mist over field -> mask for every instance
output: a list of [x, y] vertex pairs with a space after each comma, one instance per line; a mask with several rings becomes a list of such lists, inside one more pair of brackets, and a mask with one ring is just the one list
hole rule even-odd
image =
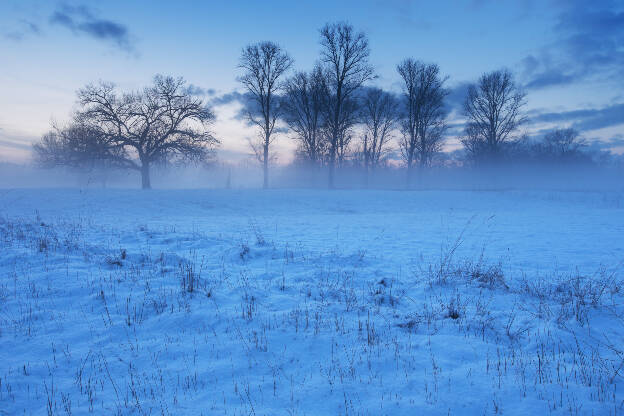
[[624, 8], [616, 1], [521, 2], [461, 1], [450, 4], [418, 1], [191, 3], [158, 1], [46, 2], [8, 0], [0, 5], [0, 218], [0, 416], [9, 415], [614, 415], [624, 414], [624, 60]]
[[[431, 169], [421, 174], [411, 186], [411, 190], [531, 190], [606, 191], [621, 192], [623, 170], [616, 166], [600, 168], [588, 166], [576, 166], [554, 167], [545, 165], [531, 166], [524, 165], [501, 169], [496, 167], [479, 169], [445, 168]], [[136, 189], [137, 175], [133, 172], [113, 171], [95, 171], [78, 174], [74, 171], [62, 169], [47, 170], [23, 165], [0, 164], [0, 188], [87, 188], [92, 190], [113, 188]], [[153, 173], [154, 187], [164, 189], [259, 189], [262, 185], [262, 170], [254, 165], [240, 166], [218, 165], [207, 168], [199, 167], [169, 167], [157, 168]], [[342, 171], [336, 186], [343, 191], [360, 189], [406, 191], [405, 171], [401, 169], [386, 169], [378, 171], [367, 179], [361, 169], [353, 168]], [[277, 167], [272, 170], [272, 189], [326, 189], [327, 173], [317, 169], [293, 166]]]

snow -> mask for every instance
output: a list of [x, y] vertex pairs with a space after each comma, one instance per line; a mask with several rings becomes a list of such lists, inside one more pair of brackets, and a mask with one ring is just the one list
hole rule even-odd
[[160, 190], [29, 189], [0, 191], [0, 415], [21, 414], [321, 415], [506, 414], [618, 414], [623, 412], [622, 378], [624, 323], [621, 283], [624, 252], [624, 194], [620, 192], [470, 191]]

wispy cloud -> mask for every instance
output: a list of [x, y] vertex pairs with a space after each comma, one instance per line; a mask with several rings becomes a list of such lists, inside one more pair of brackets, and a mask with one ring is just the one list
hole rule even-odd
[[582, 109], [560, 112], [545, 112], [541, 113], [535, 112], [530, 116], [532, 122], [541, 123], [564, 123], [569, 124], [573, 127], [581, 131], [586, 131], [595, 130], [618, 125], [624, 124], [624, 104], [616, 104], [596, 109]]
[[449, 111], [455, 111], [460, 114], [463, 110], [469, 86], [471, 85], [471, 82], [459, 82], [449, 88], [449, 93], [446, 99], [446, 103]]
[[590, 80], [595, 77], [617, 79], [624, 77], [624, 21], [624, 11], [615, 7], [615, 2], [607, 1], [590, 3], [583, 1], [570, 1], [562, 3], [563, 7], [553, 28], [556, 40], [535, 53], [527, 56], [521, 63], [523, 68], [522, 74], [527, 88], [534, 89], [560, 85], [567, 85], [584, 80]]
[[616, 148], [624, 147], [624, 137], [621, 135], [616, 135], [610, 138], [601, 140], [602, 139], [595, 139], [591, 140], [591, 139], [587, 141], [587, 146], [591, 149], [601, 151], [611, 151]]
[[186, 88], [186, 92], [191, 95], [196, 96], [206, 96], [211, 97], [215, 95], [216, 94], [216, 90], [212, 88], [204, 88], [193, 84], [189, 84]]
[[3, 36], [7, 39], [15, 41], [20, 41], [24, 39], [29, 36], [40, 35], [41, 31], [40, 26], [26, 19], [22, 19], [17, 22], [17, 26], [15, 29], [5, 33]]
[[8, 140], [1, 138], [0, 139], [0, 146], [16, 149], [21, 150], [31, 150], [32, 146], [31, 144], [16, 141]]
[[210, 100], [210, 104], [216, 106], [225, 105], [233, 103], [238, 103], [243, 104], [247, 103], [250, 99], [244, 94], [234, 90], [234, 91], [229, 92], [216, 96]]
[[401, 26], [406, 27], [415, 28], [421, 30], [430, 30], [432, 26], [431, 22], [425, 18], [424, 19], [422, 14], [417, 12], [418, 7], [414, 8], [413, 6], [417, 6], [413, 0], [377, 0], [376, 5], [382, 10], [391, 12], [397, 20]]
[[32, 143], [35, 138], [33, 136], [19, 132], [14, 131], [10, 131], [0, 126], [0, 147], [2, 147], [20, 150], [30, 150], [32, 146]]
[[102, 18], [86, 6], [73, 6], [63, 5], [53, 12], [49, 20], [51, 24], [62, 26], [70, 30], [76, 34], [86, 35], [100, 41], [106, 42], [115, 46], [127, 52], [135, 54], [136, 49], [129, 32], [127, 26], [112, 20]]

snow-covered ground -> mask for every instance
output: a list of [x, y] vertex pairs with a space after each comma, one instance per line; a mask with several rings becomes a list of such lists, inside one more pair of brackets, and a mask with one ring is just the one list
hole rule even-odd
[[267, 191], [204, 191], [66, 190], [0, 190], [0, 414], [67, 415], [97, 414], [216, 415], [624, 414], [624, 286], [624, 193], [561, 192], [432, 192], [271, 190]]

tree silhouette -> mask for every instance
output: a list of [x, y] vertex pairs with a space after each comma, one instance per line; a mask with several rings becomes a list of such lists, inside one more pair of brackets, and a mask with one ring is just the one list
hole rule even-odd
[[282, 107], [278, 93], [282, 90], [282, 86], [278, 81], [291, 66], [293, 62], [289, 55], [276, 44], [271, 42], [263, 42], [251, 45], [243, 49], [239, 66], [246, 71], [239, 79], [242, 84], [250, 95], [252, 100], [247, 109], [247, 116], [249, 121], [260, 128], [260, 142], [249, 141], [257, 158], [262, 165], [264, 175], [263, 186], [265, 190], [269, 185], [268, 169], [270, 157], [270, 145], [274, 139], [273, 135], [276, 123], [282, 112]]

